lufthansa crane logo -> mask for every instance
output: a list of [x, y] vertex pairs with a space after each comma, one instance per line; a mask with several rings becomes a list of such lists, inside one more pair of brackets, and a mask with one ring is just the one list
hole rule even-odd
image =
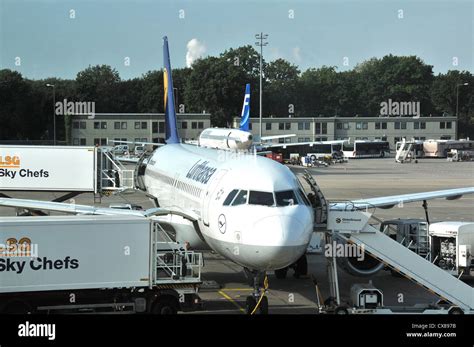
[[226, 231], [226, 218], [224, 214], [221, 214], [218, 218], [218, 226], [219, 230], [223, 235]]

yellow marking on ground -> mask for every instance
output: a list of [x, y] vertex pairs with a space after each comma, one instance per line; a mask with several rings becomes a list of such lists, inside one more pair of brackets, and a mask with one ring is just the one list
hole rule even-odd
[[237, 308], [242, 312], [245, 313], [246, 311], [234, 300], [231, 297], [221, 290], [219, 290], [218, 293], [230, 302]]

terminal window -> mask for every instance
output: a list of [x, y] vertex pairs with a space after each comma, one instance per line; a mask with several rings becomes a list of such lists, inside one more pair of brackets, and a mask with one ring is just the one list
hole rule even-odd
[[193, 129], [197, 129], [197, 122], [192, 122], [191, 125], [192, 130]]
[[378, 130], [383, 129], [387, 129], [387, 123], [385, 122], [375, 122], [375, 129]]
[[166, 123], [162, 122], [157, 123], [159, 124], [159, 129], [158, 133], [164, 133], [165, 131], [165, 124]]
[[286, 123], [285, 124], [285, 130], [290, 130], [291, 128], [291, 124], [292, 123], [288, 122]]
[[182, 129], [187, 129], [188, 128], [187, 123], [188, 122], [185, 121], [181, 122], [181, 125]]
[[426, 122], [421, 122], [418, 121], [414, 122], [414, 129], [426, 129]]
[[266, 123], [266, 130], [272, 130], [272, 123]]
[[440, 129], [451, 129], [452, 127], [452, 123], [450, 122], [440, 122]]
[[198, 121], [198, 129], [203, 129], [204, 127], [204, 122], [200, 121], [199, 123]]
[[140, 129], [140, 122], [135, 122], [134, 125], [135, 130], [136, 129]]
[[394, 128], [397, 129], [407, 129], [407, 127], [406, 122], [402, 122], [396, 121], [394, 124]]
[[121, 129], [127, 129], [127, 122], [121, 122]]
[[121, 129], [121, 127], [120, 122], [114, 122], [114, 129], [117, 129], [115, 130], [120, 129]]
[[249, 122], [249, 130], [252, 130], [253, 128], [253, 123], [251, 122]]

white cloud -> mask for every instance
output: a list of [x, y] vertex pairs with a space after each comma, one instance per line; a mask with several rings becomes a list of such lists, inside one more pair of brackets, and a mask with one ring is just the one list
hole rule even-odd
[[205, 54], [206, 50], [206, 48], [204, 44], [197, 39], [193, 38], [187, 43], [186, 64], [187, 67], [191, 67], [191, 66], [196, 60], [200, 58]]
[[301, 62], [301, 50], [299, 46], [297, 46], [292, 49], [292, 54], [293, 58], [297, 63]]

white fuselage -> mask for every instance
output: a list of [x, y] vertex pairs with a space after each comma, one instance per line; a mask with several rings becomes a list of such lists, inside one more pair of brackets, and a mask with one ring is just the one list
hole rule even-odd
[[239, 264], [252, 270], [272, 270], [282, 268], [292, 264], [305, 252], [313, 230], [313, 211], [306, 198], [296, 177], [287, 167], [264, 157], [228, 151], [222, 151], [183, 144], [170, 144], [157, 149], [150, 159], [144, 175], [145, 185], [149, 194], [157, 198], [160, 207], [181, 212], [197, 220], [199, 231], [206, 242], [213, 250]]
[[253, 138], [251, 133], [249, 132], [237, 129], [217, 128], [208, 128], [203, 131], [200, 135], [199, 140], [199, 146], [204, 147], [217, 149], [246, 150], [250, 149], [253, 142]]

